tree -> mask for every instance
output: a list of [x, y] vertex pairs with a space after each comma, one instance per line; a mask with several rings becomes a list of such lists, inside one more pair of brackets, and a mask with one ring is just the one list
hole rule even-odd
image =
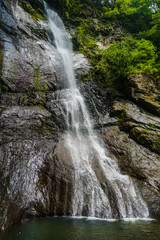
[[112, 19], [116, 20], [122, 24], [129, 30], [133, 33], [137, 33], [141, 31], [147, 30], [153, 18], [153, 15], [157, 14], [158, 8], [160, 4], [160, 0], [118, 0], [114, 1], [113, 0], [109, 1], [105, 1], [103, 9], [105, 16]]

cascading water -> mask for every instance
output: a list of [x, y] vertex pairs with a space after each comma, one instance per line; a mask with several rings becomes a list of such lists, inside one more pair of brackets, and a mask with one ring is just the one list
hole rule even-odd
[[107, 151], [103, 146], [103, 142], [95, 133], [92, 126], [89, 115], [82, 96], [76, 85], [76, 82], [74, 74], [72, 56], [72, 44], [65, 29], [63, 22], [55, 12], [49, 9], [45, 3], [46, 10], [48, 17], [50, 29], [54, 37], [55, 44], [63, 63], [64, 71], [67, 84], [67, 89], [65, 90], [64, 103], [66, 111], [66, 119], [67, 131], [64, 137], [64, 141], [65, 147], [68, 151], [73, 162], [75, 170], [75, 181], [73, 202], [72, 204], [73, 208], [72, 212], [73, 216], [86, 216], [106, 218], [132, 218], [139, 217], [141, 218], [148, 217], [148, 209], [137, 188], [133, 184], [132, 180], [126, 175], [121, 174], [116, 162], [108, 157]]

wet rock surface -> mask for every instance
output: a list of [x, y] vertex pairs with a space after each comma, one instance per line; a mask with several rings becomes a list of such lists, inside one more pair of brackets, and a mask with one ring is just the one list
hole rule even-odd
[[1, 188], [0, 203], [1, 201], [0, 212], [2, 230], [14, 223], [19, 222], [21, 218], [27, 218], [32, 216], [57, 214], [62, 215], [71, 213], [71, 203], [74, 174], [72, 163], [65, 163], [63, 155], [63, 144], [60, 143], [60, 138], [59, 129], [55, 122], [50, 112], [46, 109], [35, 106], [24, 107], [16, 106], [1, 108], [0, 123], [1, 121], [0, 149], [0, 168]]
[[[54, 46], [52, 46], [48, 40], [48, 26], [46, 20], [35, 19], [27, 12], [18, 5], [18, 1], [11, 2], [9, 6], [8, 1], [2, 0], [0, 3], [1, 24], [0, 41], [0, 86], [1, 90], [0, 97], [0, 122], [1, 126], [0, 141], [0, 180], [1, 184], [0, 191], [0, 229], [4, 229], [13, 224], [18, 222], [22, 219], [34, 216], [59, 214], [57, 215], [71, 214], [72, 210], [72, 197], [74, 173], [72, 163], [66, 162], [66, 154], [61, 139], [62, 133], [65, 127], [64, 121], [63, 104], [61, 89], [65, 80], [62, 61]], [[85, 67], [87, 61], [82, 54], [77, 58], [75, 53], [75, 72], [78, 67], [78, 74], [86, 74], [91, 66]], [[43, 6], [42, 1], [29, 1], [33, 6], [36, 5]], [[79, 69], [77, 61], [81, 61], [81, 66]]]
[[[68, 89], [64, 89], [65, 75], [62, 62], [55, 48], [48, 42], [49, 34], [46, 20], [34, 18], [14, 1], [9, 4], [7, 0], [0, 0], [0, 7], [0, 86], [1, 90], [0, 97], [0, 219], [0, 230], [29, 217], [45, 215], [70, 215], [72, 211], [72, 197], [74, 189], [74, 167], [64, 145], [63, 137], [66, 127], [65, 120], [64, 93]], [[100, 89], [92, 81], [81, 84], [79, 80], [80, 90], [83, 94], [95, 128], [102, 135], [111, 155], [119, 164], [122, 171], [131, 176], [141, 191], [143, 196], [147, 203], [152, 217], [160, 218], [160, 191], [159, 180], [160, 162], [159, 156], [160, 150], [159, 141], [160, 122], [158, 117], [149, 114], [131, 102], [120, 100], [112, 104], [108, 91]], [[77, 79], [89, 73], [91, 66], [82, 54], [75, 53], [73, 57], [75, 71]], [[140, 94], [130, 89], [130, 93], [134, 92], [132, 99], [139, 104], [143, 102], [144, 85]], [[30, 1], [33, 8], [35, 3], [42, 9], [42, 0]], [[149, 111], [158, 116], [159, 112], [158, 107], [154, 107], [154, 111]], [[146, 110], [148, 105], [141, 104]], [[109, 114], [111, 108], [111, 117]]]
[[143, 108], [139, 107], [132, 102], [125, 100], [120, 100], [114, 102], [111, 108], [111, 116], [116, 118], [118, 121], [118, 126], [112, 127], [106, 130], [103, 137], [110, 151], [116, 158], [122, 171], [132, 176], [134, 181], [138, 184], [144, 198], [148, 205], [150, 211], [150, 215], [155, 218], [160, 218], [160, 212], [159, 214], [160, 206], [160, 184], [159, 186], [160, 178], [159, 174], [160, 170], [160, 130], [160, 118], [145, 111]]
[[90, 71], [92, 67], [84, 56], [84, 55], [79, 53], [77, 54], [73, 54], [73, 59], [74, 69], [76, 74], [76, 78], [80, 78], [81, 79], [82, 77], [87, 75]]
[[121, 169], [122, 172], [131, 176], [134, 181], [139, 185], [144, 199], [148, 205], [151, 217], [160, 219], [160, 191], [159, 193], [160, 187], [159, 183], [160, 181], [160, 177], [159, 173], [160, 165], [160, 156], [157, 154], [152, 152], [146, 148], [141, 145], [137, 144], [135, 141], [130, 138], [128, 134], [121, 131], [118, 126], [107, 129], [104, 133], [103, 138], [108, 147], [110, 154], [115, 156]]

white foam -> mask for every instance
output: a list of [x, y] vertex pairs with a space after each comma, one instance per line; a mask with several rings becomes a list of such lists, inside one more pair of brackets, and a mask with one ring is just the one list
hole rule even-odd
[[121, 221], [125, 221], [128, 222], [126, 221], [130, 222], [141, 221], [156, 221], [156, 219], [148, 218], [125, 218], [124, 219], [120, 219]]
[[[79, 220], [83, 219], [89, 221], [101, 221], [114, 222], [121, 221], [125, 222], [129, 222], [144, 221], [156, 221], [156, 219], [150, 218], [128, 218], [118, 219], [110, 218], [112, 219], [108, 218], [101, 218], [95, 217], [79, 216], [61, 216], [64, 218], [75, 219], [79, 219]], [[54, 216], [57, 217], [59, 216]]]
[[118, 219], [114, 219], [100, 218], [92, 217], [88, 217], [87, 220], [100, 221], [104, 221], [113, 222], [118, 221]]

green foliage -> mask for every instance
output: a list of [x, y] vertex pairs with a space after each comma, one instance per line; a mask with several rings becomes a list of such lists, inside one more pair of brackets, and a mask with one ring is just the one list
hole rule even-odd
[[139, 33], [139, 36], [142, 36], [147, 39], [151, 40], [154, 44], [155, 45], [157, 46], [159, 51], [160, 51], [160, 43], [159, 39], [160, 33], [160, 8], [158, 8], [156, 13], [152, 14], [152, 20], [149, 25], [147, 30]]
[[102, 50], [97, 63], [94, 68], [95, 72], [95, 77], [102, 82], [106, 81], [105, 82], [109, 85], [117, 83], [118, 84], [131, 73], [142, 73], [150, 75], [158, 80], [160, 72], [160, 43], [159, 39], [160, 33], [160, 0], [105, 0], [102, 8], [103, 12], [103, 22], [107, 21], [111, 21], [122, 27], [132, 34], [133, 37], [127, 37], [125, 36], [123, 40], [115, 38], [114, 44], [110, 45], [107, 50]]
[[144, 39], [138, 40], [131, 38], [126, 38], [125, 41], [121, 42], [117, 44], [115, 43], [112, 45], [107, 49], [102, 52], [102, 56], [101, 59], [95, 67], [95, 71], [97, 75], [101, 76], [101, 81], [105, 81], [109, 85], [118, 81], [120, 81], [127, 77], [128, 74], [133, 73], [142, 73], [154, 75], [156, 76], [159, 72], [159, 71], [156, 65], [156, 53], [155, 55], [156, 47], [149, 41]]
[[76, 14], [74, 13], [78, 13], [78, 12], [83, 6], [84, 5], [80, 3], [80, 0], [65, 0], [65, 14], [68, 20], [70, 17], [70, 16]]
[[103, 7], [103, 9], [105, 16], [109, 18], [122, 23], [127, 29], [128, 30], [132, 32], [136, 32], [136, 33], [142, 30], [146, 30], [148, 27], [148, 25], [152, 19], [153, 8], [154, 4], [158, 1], [148, 0], [117, 0], [111, 4]]
[[87, 55], [88, 58], [91, 59], [95, 56], [95, 51], [97, 51], [97, 43], [96, 39], [92, 36], [91, 35], [88, 31], [89, 27], [88, 23], [84, 21], [82, 21], [82, 25], [77, 27], [76, 35], [77, 41], [79, 45], [79, 51], [84, 54]]
[[77, 15], [79, 11], [83, 6], [83, 3], [82, 5], [80, 0], [57, 0], [55, 4], [55, 6], [57, 9], [58, 11], [59, 9], [63, 16], [64, 16], [68, 19], [69, 19], [75, 15]]
[[[85, 54], [93, 66], [92, 75], [96, 80], [111, 86], [117, 84], [121, 85], [122, 81], [131, 73], [143, 73], [159, 80], [160, 68], [160, 43], [159, 39], [160, 33], [160, 0], [104, 0], [102, 5], [102, 1], [98, 0], [57, 0], [55, 4], [60, 8], [63, 9], [63, 16], [69, 20], [67, 21], [76, 31], [74, 37], [73, 36], [75, 49], [84, 54]], [[99, 49], [99, 42], [105, 47], [109, 47], [106, 49]], [[116, 29], [120, 28], [120, 33], [116, 34]], [[108, 43], [112, 41], [112, 44]]]
[[19, 5], [27, 12], [31, 15], [34, 20], [41, 19], [41, 20], [45, 20], [45, 19], [43, 11], [39, 8], [35, 10], [28, 1], [24, 0], [20, 0]]

